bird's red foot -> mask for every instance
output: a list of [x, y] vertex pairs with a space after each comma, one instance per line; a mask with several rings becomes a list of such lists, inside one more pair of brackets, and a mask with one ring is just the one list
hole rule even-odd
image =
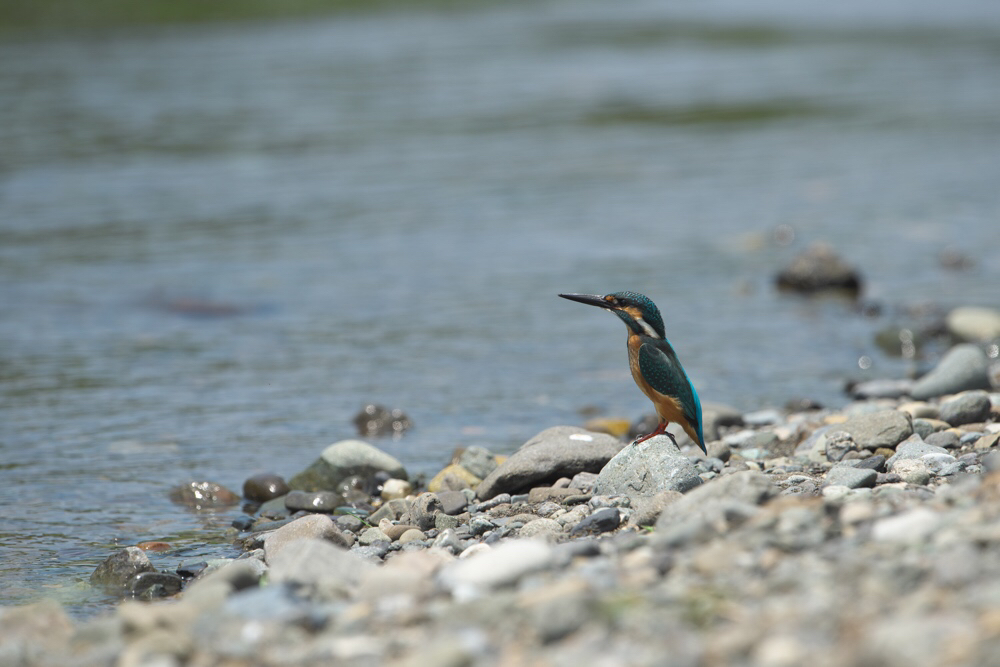
[[676, 439], [670, 432], [666, 431], [667, 422], [660, 422], [655, 430], [644, 436], [639, 437], [632, 443], [633, 445], [638, 444], [658, 435], [666, 435], [671, 439], [675, 446], [677, 446]]

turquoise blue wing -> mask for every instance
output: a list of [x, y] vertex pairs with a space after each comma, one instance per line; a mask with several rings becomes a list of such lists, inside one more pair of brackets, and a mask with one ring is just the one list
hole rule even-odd
[[653, 389], [662, 394], [676, 399], [681, 405], [683, 416], [694, 428], [698, 434], [702, 445], [704, 441], [702, 426], [702, 410], [699, 397], [676, 356], [661, 349], [650, 343], [645, 343], [639, 347], [638, 361], [640, 371], [645, 379]]

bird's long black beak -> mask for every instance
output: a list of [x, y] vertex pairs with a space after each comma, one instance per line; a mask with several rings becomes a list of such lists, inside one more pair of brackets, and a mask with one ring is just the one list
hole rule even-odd
[[602, 295], [572, 294], [559, 294], [560, 297], [585, 304], [599, 307], [609, 309], [612, 307], [604, 298]]

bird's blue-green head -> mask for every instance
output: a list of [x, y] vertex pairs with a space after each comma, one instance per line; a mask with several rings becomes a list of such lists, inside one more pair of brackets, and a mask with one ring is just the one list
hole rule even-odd
[[603, 295], [569, 294], [559, 294], [560, 297], [586, 304], [596, 306], [610, 310], [623, 320], [633, 333], [658, 339], [665, 340], [665, 330], [660, 312], [652, 300], [640, 293], [629, 291], [622, 291]]

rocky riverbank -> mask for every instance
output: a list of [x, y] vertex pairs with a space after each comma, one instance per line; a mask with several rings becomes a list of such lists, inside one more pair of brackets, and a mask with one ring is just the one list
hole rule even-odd
[[244, 552], [239, 558], [184, 565], [175, 572], [157, 572], [139, 548], [122, 549], [96, 570], [93, 581], [164, 601], [127, 600], [105, 617], [74, 623], [55, 602], [0, 611], [0, 664], [7, 665], [568, 665], [994, 665], [1000, 662], [1000, 396], [978, 388], [988, 368], [985, 358], [961, 347], [916, 386], [897, 383], [855, 387], [859, 399], [839, 410], [737, 412], [723, 406], [705, 406], [708, 457], [679, 437], [680, 449], [664, 436], [634, 446], [606, 432], [559, 426], [540, 433], [506, 459], [474, 446], [461, 452], [423, 489], [415, 488], [401, 463], [364, 441], [346, 441], [328, 447], [311, 467], [288, 481], [272, 477], [250, 479], [245, 494], [263, 501], [254, 513], [235, 521], [234, 539]]

